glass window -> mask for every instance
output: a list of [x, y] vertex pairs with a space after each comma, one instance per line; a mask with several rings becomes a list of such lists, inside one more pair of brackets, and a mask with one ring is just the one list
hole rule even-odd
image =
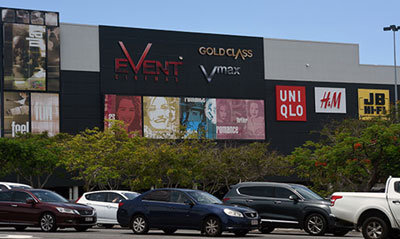
[[301, 185], [292, 185], [292, 189], [293, 188], [306, 199], [313, 200], [322, 200], [324, 199], [317, 194], [306, 187]]
[[14, 192], [10, 191], [1, 191], [0, 194], [0, 201], [12, 201], [12, 193]]
[[212, 195], [206, 192], [202, 191], [192, 190], [194, 191], [188, 191], [188, 194], [192, 197], [198, 202], [202, 204], [222, 204], [222, 203], [219, 199]]
[[280, 187], [276, 187], [275, 190], [275, 197], [278, 198], [288, 199], [290, 195], [294, 195], [296, 194], [291, 191], [285, 188]]
[[118, 203], [125, 198], [122, 197], [122, 196], [116, 193], [108, 193], [108, 195], [107, 202]]
[[139, 194], [140, 193], [135, 193], [131, 192], [133, 193], [126, 192], [122, 192], [123, 195], [129, 200], [136, 198]]
[[60, 195], [54, 192], [45, 190], [35, 190], [31, 192], [41, 201], [44, 202], [67, 202], [69, 201]]
[[107, 197], [107, 193], [91, 193], [93, 194], [88, 194], [85, 196], [87, 200], [95, 201], [104, 202], [105, 202]]
[[169, 201], [170, 192], [165, 190], [158, 190], [149, 193], [143, 197], [143, 200], [160, 201], [165, 201], [165, 202]]
[[250, 186], [248, 187], [243, 187], [239, 188], [239, 192], [242, 194], [249, 195], [249, 196], [266, 197], [274, 197], [274, 187], [266, 186]]
[[189, 201], [189, 200], [184, 193], [177, 191], [172, 191], [170, 197], [170, 202], [179, 203], [184, 203], [185, 201]]
[[33, 199], [28, 193], [16, 191], [15, 190], [14, 195], [13, 202], [18, 202], [25, 203], [28, 198]]
[[399, 193], [400, 193], [400, 181], [398, 181], [394, 183], [394, 190]]
[[4, 185], [0, 185], [0, 191], [4, 191], [9, 189]]

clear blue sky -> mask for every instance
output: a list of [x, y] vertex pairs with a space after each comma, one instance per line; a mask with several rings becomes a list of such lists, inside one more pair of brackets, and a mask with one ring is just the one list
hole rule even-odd
[[[60, 12], [60, 22], [96, 25], [105, 25], [181, 31], [253, 36], [269, 38], [320, 41], [327, 42], [352, 43], [359, 44], [361, 64], [393, 65], [393, 32], [383, 32], [383, 27], [393, 24], [400, 25], [400, 0], [256, 0], [144, 0], [140, 1], [134, 0], [6, 0], [0, 0], [0, 6], [6, 7], [56, 11]], [[396, 35], [397, 48], [400, 49], [400, 30]], [[399, 66], [400, 58], [397, 53], [398, 64]]]

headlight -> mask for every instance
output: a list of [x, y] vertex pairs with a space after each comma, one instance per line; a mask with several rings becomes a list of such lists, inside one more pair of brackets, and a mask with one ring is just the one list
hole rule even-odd
[[75, 210], [61, 207], [56, 207], [57, 210], [61, 213], [76, 214], [80, 214]]
[[243, 214], [240, 212], [226, 208], [224, 209], [224, 213], [228, 215], [228, 216], [237, 217], [243, 217]]

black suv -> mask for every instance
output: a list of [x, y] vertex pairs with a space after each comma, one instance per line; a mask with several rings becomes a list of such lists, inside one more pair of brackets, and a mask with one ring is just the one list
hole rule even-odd
[[324, 199], [303, 185], [282, 183], [262, 182], [247, 182], [234, 185], [228, 193], [224, 196], [223, 200], [225, 204], [244, 206], [257, 210], [261, 218], [262, 223], [260, 229], [261, 233], [270, 233], [276, 228], [298, 228], [303, 229], [311, 235], [322, 235], [328, 232], [332, 233], [337, 236], [343, 236], [352, 229], [351, 228], [339, 227], [335, 227], [335, 219], [331, 212], [329, 207], [330, 201]]

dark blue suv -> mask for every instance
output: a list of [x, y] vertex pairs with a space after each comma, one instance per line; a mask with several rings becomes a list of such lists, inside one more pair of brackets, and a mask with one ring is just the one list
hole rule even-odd
[[132, 228], [133, 232], [137, 234], [143, 234], [147, 233], [149, 229], [161, 229], [167, 234], [172, 234], [178, 229], [192, 229], [199, 230], [204, 234], [208, 236], [219, 236], [224, 231], [232, 232], [239, 236], [244, 236], [251, 230], [259, 228], [260, 218], [255, 210], [248, 208], [223, 205], [220, 200], [208, 193], [199, 190], [181, 189], [158, 189], [146, 192], [134, 199], [121, 202], [117, 214], [117, 220], [121, 226]]

